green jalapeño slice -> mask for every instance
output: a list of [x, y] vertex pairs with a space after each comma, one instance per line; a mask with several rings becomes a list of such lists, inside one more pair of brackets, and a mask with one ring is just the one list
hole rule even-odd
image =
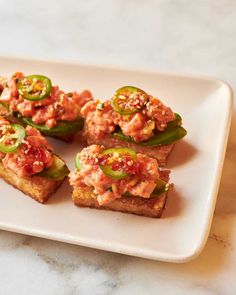
[[129, 173], [126, 168], [129, 164], [127, 166], [127, 163], [131, 163], [136, 160], [136, 155], [135, 151], [129, 148], [111, 148], [103, 151], [101, 155], [104, 157], [104, 161], [101, 161], [100, 165], [100, 169], [104, 172], [103, 173], [110, 177], [114, 179], [121, 179], [129, 175]]
[[22, 125], [14, 124], [10, 124], [8, 125], [4, 125], [0, 126], [0, 151], [4, 153], [10, 153], [16, 151], [21, 144], [24, 139], [26, 135], [24, 127], [20, 126]]
[[77, 170], [81, 170], [82, 169], [82, 165], [80, 159], [80, 154], [79, 152], [76, 156], [75, 161], [75, 165]]
[[140, 89], [136, 87], [130, 86], [124, 86], [116, 91], [111, 101], [112, 106], [115, 111], [123, 115], [129, 115], [139, 111], [144, 107], [148, 99], [148, 97], [147, 93]]
[[28, 100], [35, 101], [41, 100], [49, 96], [52, 88], [52, 84], [50, 79], [48, 77], [41, 75], [31, 75], [25, 77], [19, 81], [17, 85], [19, 93], [26, 99]]

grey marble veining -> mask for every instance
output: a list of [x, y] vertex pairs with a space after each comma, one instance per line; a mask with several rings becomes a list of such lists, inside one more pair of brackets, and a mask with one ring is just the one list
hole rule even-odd
[[[140, 68], [195, 73], [215, 76], [227, 81], [236, 89], [236, 1], [232, 0], [213, 1], [209, 0], [190, 1], [186, 0], [115, 0], [98, 0], [38, 1], [0, 0], [0, 34], [1, 38], [0, 55], [13, 55], [43, 58], [59, 58], [92, 63], [122, 65]], [[211, 231], [206, 247], [198, 258], [187, 264], [170, 264], [121, 255], [0, 231], [0, 295], [20, 294], [71, 295], [75, 294], [86, 295], [151, 294], [232, 295], [236, 294], [236, 201], [235, 196], [236, 158], [236, 118], [234, 114], [218, 198]]]

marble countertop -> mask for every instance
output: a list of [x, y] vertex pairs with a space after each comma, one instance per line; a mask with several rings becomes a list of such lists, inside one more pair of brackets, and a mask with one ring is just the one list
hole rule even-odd
[[[236, 89], [236, 14], [236, 2], [232, 0], [213, 1], [209, 0], [190, 1], [186, 0], [151, 0], [143, 1], [131, 0], [101, 1], [97, 0], [39, 1], [0, 0], [0, 32], [1, 38], [0, 55], [28, 56], [42, 58], [58, 58], [93, 63], [121, 65], [133, 67], [211, 75], [227, 81]], [[235, 195], [236, 161], [236, 117], [234, 113], [219, 193], [209, 239], [201, 255], [193, 261], [185, 264], [171, 264], [100, 251], [32, 237], [0, 231], [0, 295], [19, 294], [69, 295], [142, 294], [181, 294], [202, 295], [215, 294], [236, 295], [236, 199]]]

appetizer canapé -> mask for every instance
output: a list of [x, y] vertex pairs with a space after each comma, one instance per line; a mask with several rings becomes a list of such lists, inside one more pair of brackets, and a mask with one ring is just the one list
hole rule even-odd
[[97, 145], [91, 145], [80, 152], [76, 157], [76, 170], [70, 173], [70, 182], [73, 187], [73, 200], [76, 205], [83, 206], [107, 209], [131, 213], [153, 217], [160, 217], [164, 208], [168, 191], [171, 186], [168, 182], [169, 178], [169, 170], [159, 170], [157, 160], [136, 152], [129, 148], [112, 148], [106, 149], [105, 147]]
[[88, 101], [92, 99], [90, 91], [86, 90], [80, 93], [75, 92], [67, 93], [59, 89], [59, 86], [53, 86], [51, 81], [47, 76], [37, 75], [24, 76], [22, 73], [18, 72], [8, 79], [4, 78], [0, 78], [0, 103], [5, 104], [5, 107], [23, 122], [34, 127], [39, 130], [45, 135], [56, 137], [68, 141], [72, 139], [75, 134], [83, 128], [83, 120], [80, 114], [81, 107]]
[[10, 124], [7, 120], [0, 116], [0, 177], [26, 194], [27, 194], [39, 202], [44, 203], [53, 192], [55, 192], [69, 172], [65, 162], [52, 152], [52, 148], [45, 138], [41, 134], [39, 131], [31, 126], [24, 127], [18, 124]]
[[84, 137], [88, 144], [102, 144], [108, 147], [120, 146], [123, 147], [130, 147], [137, 151], [156, 158], [161, 165], [165, 165], [169, 154], [172, 148], [174, 143], [182, 138], [186, 135], [186, 130], [181, 126], [182, 120], [180, 116], [172, 111], [170, 107], [165, 106], [160, 100], [150, 95], [138, 88], [130, 86], [126, 86], [117, 90], [111, 100], [103, 102], [91, 100], [84, 105], [81, 110], [81, 114], [85, 118]]

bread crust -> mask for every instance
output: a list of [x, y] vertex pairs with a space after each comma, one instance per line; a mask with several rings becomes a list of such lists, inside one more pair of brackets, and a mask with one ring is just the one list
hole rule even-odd
[[92, 144], [103, 145], [107, 147], [127, 147], [131, 148], [137, 152], [137, 153], [141, 153], [153, 158], [157, 159], [158, 163], [162, 167], [166, 166], [168, 158], [174, 146], [174, 144], [165, 145], [153, 147], [154, 146], [141, 146], [137, 144], [124, 141], [115, 138], [111, 135], [107, 135], [101, 140], [96, 139], [93, 137], [85, 130], [83, 134], [83, 139], [86, 144], [90, 145]]
[[26, 177], [20, 177], [13, 171], [4, 167], [2, 163], [0, 163], [0, 177], [17, 189], [28, 195], [37, 201], [41, 203], [45, 203], [48, 199], [58, 188], [62, 183], [64, 179], [60, 180], [56, 180], [40, 176], [34, 175], [36, 176]]
[[123, 197], [115, 200], [105, 205], [99, 205], [96, 194], [94, 194], [92, 188], [84, 186], [84, 187], [74, 188], [72, 196], [73, 201], [75, 205], [82, 207], [87, 207], [99, 209], [105, 209], [115, 211], [117, 211], [139, 215], [156, 218], [160, 218], [164, 210], [167, 198], [167, 192], [157, 197], [146, 198], [138, 197]]

